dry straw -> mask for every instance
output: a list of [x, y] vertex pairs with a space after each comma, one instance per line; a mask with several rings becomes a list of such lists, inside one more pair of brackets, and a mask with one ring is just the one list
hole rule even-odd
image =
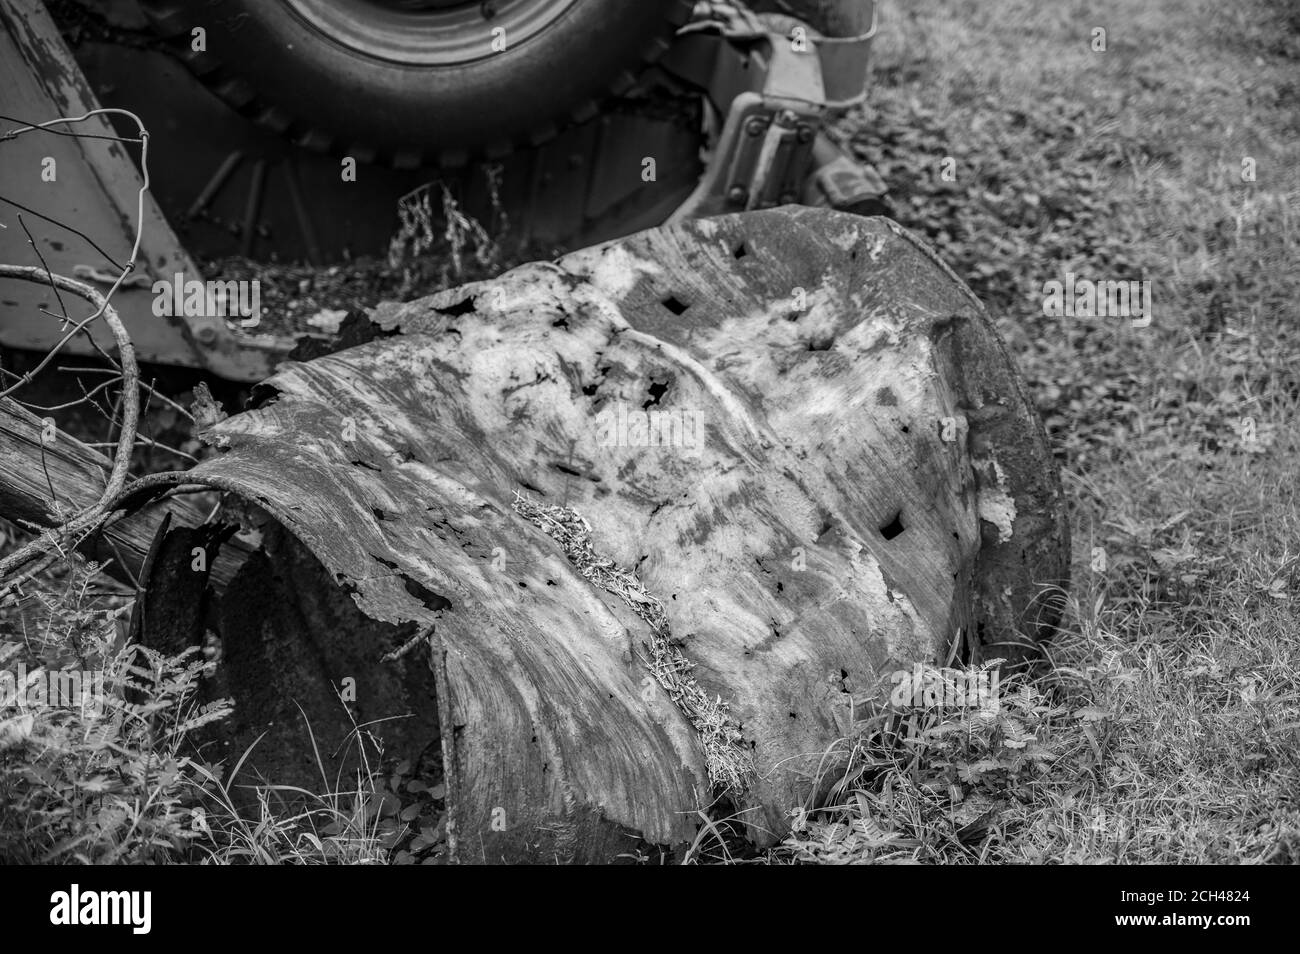
[[586, 580], [621, 598], [650, 628], [650, 639], [644, 646], [649, 656], [642, 661], [698, 732], [712, 786], [730, 795], [740, 795], [754, 774], [752, 759], [739, 725], [719, 696], [709, 697], [691, 675], [694, 665], [671, 641], [671, 631], [663, 604], [647, 591], [635, 574], [618, 566], [613, 560], [599, 556], [591, 544], [591, 525], [573, 509], [561, 506], [541, 506], [515, 493], [514, 510], [559, 543], [568, 559]]

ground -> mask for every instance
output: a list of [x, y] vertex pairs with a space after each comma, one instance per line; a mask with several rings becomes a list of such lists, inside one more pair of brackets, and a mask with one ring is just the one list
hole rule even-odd
[[[1004, 707], [997, 726], [970, 719], [886, 726], [854, 743], [839, 812], [811, 813], [803, 836], [791, 840], [798, 858], [837, 862], [866, 860], [1221, 863], [1299, 860], [1300, 646], [1300, 428], [1300, 321], [1297, 316], [1297, 199], [1300, 195], [1300, 9], [1291, 4], [1111, 0], [1090, 4], [918, 2], [884, 4], [871, 109], [850, 131], [861, 155], [878, 163], [894, 191], [900, 220], [927, 235], [988, 306], [1028, 382], [1064, 469], [1075, 547], [1071, 611], [1034, 686], [1045, 695]], [[1043, 284], [1070, 273], [1093, 280], [1150, 280], [1152, 322], [1045, 316]], [[945, 157], [955, 158], [955, 182], [942, 180]], [[1105, 29], [1105, 52], [1093, 50], [1095, 28]]]
[[[930, 712], [881, 718], [840, 744], [826, 803], [792, 807], [796, 831], [769, 862], [1293, 863], [1300, 860], [1300, 505], [1300, 330], [1297, 255], [1300, 173], [1300, 8], [1280, 0], [1106, 0], [1060, 3], [885, 0], [870, 105], [839, 128], [861, 157], [876, 164], [891, 187], [898, 220], [926, 236], [985, 302], [1023, 372], [1064, 470], [1075, 548], [1070, 611], [1038, 671], [1004, 680], [997, 714]], [[322, 796], [329, 818], [306, 840], [299, 820], [228, 830], [214, 854], [222, 860], [349, 860], [383, 856], [381, 818], [394, 790], [410, 791], [399, 770], [380, 783], [381, 797], [362, 806], [338, 796]], [[120, 773], [127, 786], [112, 815], [99, 808], [81, 851], [103, 839], [115, 857], [145, 858], [193, 850], [193, 828], [180, 810], [141, 821], [137, 793], [160, 791], [182, 803], [180, 789], [139, 758]], [[1091, 281], [1150, 281], [1152, 321], [1046, 315], [1043, 285], [1069, 273]], [[107, 779], [89, 776], [44, 781], [74, 815]], [[707, 828], [691, 857], [725, 861], [728, 843]], [[437, 850], [435, 831], [402, 842], [409, 861]], [[6, 849], [23, 841], [13, 817], [0, 812]], [[0, 785], [31, 784], [7, 762]], [[128, 744], [143, 748], [143, 722]]]

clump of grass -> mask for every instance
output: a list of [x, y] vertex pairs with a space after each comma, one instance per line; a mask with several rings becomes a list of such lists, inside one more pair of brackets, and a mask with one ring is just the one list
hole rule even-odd
[[402, 762], [385, 772], [382, 747], [359, 726], [349, 741], [358, 748], [358, 764], [351, 776], [329, 779], [313, 735], [312, 744], [321, 778], [320, 791], [266, 782], [247, 784], [237, 781], [253, 747], [247, 749], [227, 776], [219, 767], [195, 764], [194, 786], [201, 798], [203, 837], [193, 843], [191, 854], [210, 864], [438, 864], [446, 851], [445, 790], [431, 789], [412, 775], [410, 762]]
[[25, 671], [28, 683], [50, 672], [102, 673], [102, 682], [88, 678], [81, 685], [88, 694], [69, 701], [77, 705], [28, 704], [23, 694], [0, 702], [0, 858], [25, 863], [153, 863], [184, 855], [190, 843], [193, 796], [181, 750], [186, 736], [230, 711], [224, 701], [200, 707], [193, 702], [199, 680], [211, 668], [197, 649], [171, 658], [140, 647], [125, 647], [118, 638], [116, 610], [99, 605], [92, 589], [93, 567], [73, 566], [54, 591], [30, 593], [38, 612], [20, 617], [31, 628], [0, 643], [0, 665], [15, 679]]
[[[399, 227], [389, 243], [388, 266], [393, 270], [405, 269], [407, 273], [423, 259], [442, 261], [442, 278], [444, 286], [468, 279], [466, 252], [471, 253], [474, 277], [485, 277], [502, 261], [503, 253], [497, 242], [477, 219], [465, 212], [444, 183], [430, 183], [416, 189], [401, 198], [398, 205]], [[498, 203], [496, 209], [498, 217], [504, 221], [504, 213]], [[435, 190], [438, 197], [438, 209], [434, 205]], [[491, 197], [498, 197], [494, 186]]]
[[820, 863], [1294, 863], [1300, 850], [1300, 825], [1290, 796], [1300, 775], [1300, 650], [1291, 637], [1299, 620], [1279, 604], [1244, 626], [1235, 614], [1213, 629], [1171, 640], [1160, 618], [1145, 619], [1131, 608], [1102, 606], [1079, 630], [1064, 635], [1052, 648], [1050, 665], [1037, 675], [1004, 682], [999, 710], [885, 712], [863, 723], [861, 732], [834, 749], [836, 782], [822, 808], [795, 812], [795, 830], [778, 851], [778, 858]]
[[101, 674], [80, 683], [96, 693], [76, 698], [77, 705], [52, 705], [24, 694], [0, 699], [0, 862], [74, 864], [208, 863], [212, 864], [437, 863], [445, 852], [445, 792], [429, 787], [407, 762], [390, 767], [367, 727], [356, 727], [350, 742], [359, 748], [358, 767], [352, 777], [328, 779], [322, 766], [319, 793], [241, 776], [252, 747], [232, 766], [203, 758], [203, 731], [231, 715], [229, 699], [199, 704], [201, 682], [212, 675], [216, 663], [196, 647], [172, 657], [123, 640], [123, 622], [130, 605], [125, 594], [103, 589], [95, 566], [71, 560], [0, 608], [0, 670], [31, 684], [51, 672]]
[[[795, 813], [794, 830], [781, 849], [798, 860], [831, 863], [959, 862], [981, 860], [1001, 803], [1029, 790], [1073, 754], [1065, 736], [1052, 730], [1071, 717], [1062, 704], [1048, 699], [1030, 683], [1017, 676], [1002, 685], [997, 697], [947, 713], [940, 705], [901, 709], [881, 707], [861, 723], [860, 733], [839, 743], [826, 759], [836, 778], [824, 807]], [[924, 668], [941, 680], [945, 672]]]
[[263, 262], [235, 256], [205, 263], [205, 273], [227, 280], [259, 280], [266, 319], [259, 332], [283, 335], [320, 334], [319, 326], [310, 321], [322, 311], [368, 312], [382, 300], [406, 301], [472, 281], [485, 280], [526, 261], [555, 255], [556, 249], [530, 247], [510, 231], [511, 223], [499, 199], [502, 171], [496, 166], [482, 170], [487, 182], [489, 205], [485, 223], [464, 208], [448, 185], [438, 180], [422, 185], [400, 198], [395, 210], [399, 224], [389, 240], [386, 255], [351, 258], [324, 268], [303, 263]]

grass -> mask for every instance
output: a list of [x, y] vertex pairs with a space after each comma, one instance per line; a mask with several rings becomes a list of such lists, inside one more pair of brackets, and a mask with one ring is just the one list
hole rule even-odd
[[[1289, 863], [1300, 859], [1300, 437], [1295, 424], [1300, 403], [1300, 272], [1296, 271], [1300, 152], [1296, 68], [1300, 55], [1300, 11], [1260, 0], [1232, 5], [1114, 0], [1091, 4], [919, 2], [885, 4], [875, 92], [865, 121], [845, 130], [861, 155], [878, 164], [896, 196], [899, 220], [927, 236], [987, 304], [1030, 386], [1064, 468], [1075, 542], [1071, 612], [1032, 683], [1037, 702], [1027, 712], [1014, 694], [1003, 708], [1015, 729], [975, 713], [897, 713], [870, 723], [835, 751], [841, 776], [827, 804], [808, 814], [778, 856], [817, 862]], [[1155, 320], [1141, 330], [1122, 319], [1047, 318], [1042, 311], [1042, 285], [1068, 271], [1096, 280], [1152, 280]], [[1090, 49], [1093, 26], [1107, 30], [1106, 52]], [[946, 156], [956, 158], [956, 183], [938, 175]], [[1241, 179], [1246, 158], [1254, 159], [1255, 182]], [[1024, 762], [1026, 745], [1043, 757]]]
[[[1171, 0], [969, 4], [946, 0], [884, 0], [872, 104], [841, 132], [889, 181], [900, 221], [926, 236], [987, 304], [1026, 378], [1064, 470], [1075, 543], [1071, 608], [1041, 667], [1003, 681], [999, 711], [880, 710], [827, 754], [828, 797], [793, 811], [795, 833], [763, 860], [774, 863], [1292, 863], [1300, 860], [1300, 449], [1300, 269], [1296, 269], [1300, 186], [1300, 10], [1267, 0], [1225, 4]], [[211, 716], [187, 709], [188, 685], [203, 661], [151, 659], [145, 703], [114, 715], [112, 747], [67, 713], [0, 723], [0, 853], [10, 859], [245, 862], [418, 861], [436, 857], [440, 838], [427, 793], [379, 759], [354, 780], [328, 780], [295, 811], [272, 786], [254, 783], [255, 811], [236, 812], [233, 784], [179, 747], [188, 721]], [[134, 678], [113, 637], [115, 601], [88, 603], [89, 582], [73, 575], [49, 612], [23, 631], [23, 652], [94, 650], [119, 679]], [[1048, 318], [1042, 311], [1042, 284], [1070, 272], [1096, 280], [1151, 280], [1155, 319], [1144, 329], [1116, 319]], [[726, 825], [707, 822], [689, 860], [726, 859]], [[1106, 52], [1091, 49], [1095, 27], [1106, 29]], [[951, 156], [955, 182], [939, 174]]]
[[436, 861], [445, 846], [440, 794], [414, 777], [409, 764], [390, 764], [362, 725], [349, 741], [359, 754], [353, 775], [330, 778], [319, 750], [314, 761], [321, 775], [317, 791], [278, 785], [244, 771], [252, 746], [231, 766], [204, 758], [203, 729], [231, 714], [228, 699], [198, 704], [199, 681], [212, 673], [215, 663], [196, 648], [174, 658], [125, 642], [121, 629], [123, 596], [103, 589], [93, 565], [69, 564], [31, 591], [18, 614], [11, 605], [5, 619], [12, 631], [0, 643], [0, 668], [39, 680], [41, 672], [102, 672], [102, 694], [70, 700], [86, 705], [0, 707], [0, 862], [35, 864], [411, 864]]

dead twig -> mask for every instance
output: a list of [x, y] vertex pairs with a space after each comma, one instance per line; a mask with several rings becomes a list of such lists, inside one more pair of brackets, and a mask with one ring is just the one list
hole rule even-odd
[[[96, 116], [116, 114], [130, 118], [137, 125], [140, 150], [141, 185], [137, 192], [137, 209], [134, 238], [128, 259], [120, 265], [87, 236], [82, 236], [120, 271], [109, 292], [102, 294], [89, 284], [51, 272], [28, 231], [27, 235], [42, 266], [0, 265], [0, 277], [46, 284], [55, 292], [65, 322], [71, 322], [60, 291], [68, 291], [95, 305], [95, 312], [76, 323], [36, 365], [0, 393], [2, 399], [32, 381], [77, 334], [85, 333], [91, 323], [102, 318], [117, 344], [118, 359], [115, 363], [96, 343], [96, 347], [120, 373], [121, 387], [119, 400], [121, 424], [108, 480], [98, 501], [41, 534], [34, 540], [0, 560], [0, 579], [15, 585], [34, 574], [29, 564], [45, 565], [70, 537], [83, 538], [97, 529], [110, 512], [110, 502], [119, 496], [126, 484], [133, 451], [136, 445], [140, 411], [139, 372], [132, 340], [109, 300], [134, 268], [139, 255], [144, 219], [144, 197], [149, 187], [148, 156], [148, 133], [138, 116], [126, 109], [95, 109], [76, 117], [61, 117], [37, 124], [25, 124], [0, 134], [0, 141], [7, 141], [24, 134], [41, 131], [57, 135], [95, 135], [54, 128], [82, 123]], [[79, 234], [78, 230], [4, 199], [16, 207]], [[26, 567], [28, 571], [16, 580], [10, 578]]]
[[122, 424], [108, 480], [98, 502], [0, 560], [0, 580], [4, 580], [40, 554], [48, 553], [55, 541], [64, 537], [81, 533], [91, 528], [105, 515], [107, 502], [118, 494], [125, 485], [136, 441], [139, 410], [139, 372], [133, 345], [124, 325], [105, 297], [90, 285], [59, 275], [52, 275], [39, 268], [0, 265], [0, 276], [44, 283], [53, 282], [56, 286], [85, 298], [98, 308], [93, 317], [101, 317], [112, 332], [117, 343], [122, 371]]

